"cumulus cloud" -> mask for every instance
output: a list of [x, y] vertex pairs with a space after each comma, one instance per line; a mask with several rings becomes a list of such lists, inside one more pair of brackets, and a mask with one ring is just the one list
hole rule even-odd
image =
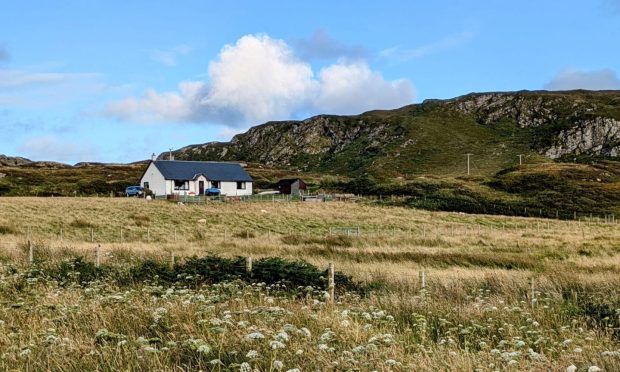
[[33, 137], [27, 140], [17, 148], [25, 157], [36, 160], [47, 160], [52, 159], [63, 162], [70, 162], [91, 160], [95, 158], [96, 154], [93, 149], [82, 144], [70, 142], [62, 141], [51, 135], [44, 135], [46, 136]]
[[414, 90], [412, 85], [408, 80], [402, 79], [391, 81], [385, 80], [381, 74], [371, 70], [365, 62], [347, 63], [339, 63], [325, 68], [320, 72], [319, 93], [314, 104], [317, 109], [335, 113], [348, 114], [353, 114], [372, 109], [386, 109], [403, 106], [412, 102], [414, 97]]
[[379, 73], [372, 71], [366, 63], [360, 61], [350, 62], [343, 60], [320, 71], [317, 79], [309, 63], [298, 58], [291, 47], [282, 40], [273, 39], [266, 35], [245, 35], [234, 44], [224, 47], [217, 58], [208, 65], [208, 82], [188, 81], [180, 83], [176, 91], [166, 92], [148, 91], [140, 98], [131, 97], [108, 105], [105, 110], [105, 114], [124, 120], [143, 122], [215, 122], [239, 127], [271, 120], [289, 119], [299, 113], [329, 111], [333, 113], [353, 113], [378, 108], [393, 108], [412, 102], [414, 98], [413, 86], [406, 80], [387, 81]]
[[308, 60], [313, 60], [340, 59], [345, 58], [355, 60], [366, 58], [369, 54], [367, 50], [361, 46], [357, 45], [353, 46], [346, 45], [331, 37], [326, 30], [320, 29], [315, 31], [311, 37], [306, 39], [295, 39], [290, 42], [301, 58]]
[[557, 74], [551, 81], [544, 86], [544, 89], [549, 90], [571, 90], [575, 89], [598, 90], [611, 90], [620, 89], [620, 81], [615, 72], [609, 69], [605, 69], [592, 71], [582, 71], [571, 69], [565, 69]]

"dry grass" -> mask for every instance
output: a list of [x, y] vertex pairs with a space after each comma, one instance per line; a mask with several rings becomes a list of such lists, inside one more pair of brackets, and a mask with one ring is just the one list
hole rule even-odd
[[[618, 356], [602, 357], [601, 352], [619, 349], [615, 330], [601, 324], [615, 319], [602, 320], [601, 311], [617, 311], [620, 303], [620, 225], [611, 224], [433, 212], [350, 203], [214, 203], [206, 205], [178, 205], [165, 202], [134, 199], [80, 198], [0, 198], [0, 262], [26, 267], [29, 239], [35, 250], [35, 261], [58, 261], [78, 255], [94, 260], [94, 246], [101, 244], [104, 263], [121, 265], [149, 258], [168, 260], [172, 252], [178, 257], [215, 253], [224, 256], [278, 257], [304, 260], [324, 268], [333, 261], [337, 269], [364, 283], [382, 283], [382, 288], [367, 298], [344, 297], [334, 309], [292, 300], [284, 294], [276, 303], [289, 311], [283, 318], [265, 320], [252, 315], [245, 319], [271, 338], [286, 322], [310, 328], [313, 334], [334, 330], [338, 337], [332, 357], [317, 348], [320, 342], [291, 342], [285, 353], [256, 346], [265, 358], [251, 364], [261, 370], [274, 370], [273, 362], [280, 357], [287, 367], [305, 370], [336, 369], [431, 370], [562, 369], [573, 363], [584, 369], [593, 364], [612, 370], [620, 367]], [[186, 296], [214, 295], [209, 317], [224, 319], [229, 312], [260, 308], [268, 295], [222, 295], [217, 288], [204, 288], [176, 297], [152, 298], [139, 287], [130, 289], [127, 301], [110, 304], [101, 298], [123, 290], [102, 283], [86, 288], [59, 288], [53, 283], [33, 284], [28, 293], [14, 291], [16, 276], [7, 274], [0, 298], [12, 298], [0, 307], [0, 321], [21, 313], [11, 324], [26, 333], [41, 335], [53, 326], [56, 336], [69, 338], [67, 349], [84, 356], [68, 365], [67, 369], [132, 369], [213, 368], [203, 359], [184, 360], [187, 350], [161, 350], [161, 345], [153, 345], [162, 353], [146, 358], [145, 345], [118, 349], [93, 346], [93, 335], [103, 327], [135, 343], [141, 335], [179, 342], [182, 337], [202, 338], [213, 348], [218, 345], [218, 356], [230, 369], [238, 369], [246, 351], [245, 330], [235, 326], [227, 327], [223, 338], [211, 328], [197, 328], [195, 316], [206, 308], [185, 307]], [[27, 368], [27, 360], [18, 356], [25, 347], [47, 362], [31, 364], [33, 369], [61, 369], [62, 356], [51, 357], [48, 351], [21, 338], [18, 350], [10, 351], [11, 339], [0, 337], [0, 348], [9, 358], [0, 364], [5, 368]], [[44, 296], [35, 307], [67, 308], [80, 305], [80, 311], [62, 323], [49, 320], [58, 314], [29, 316], [11, 308], [14, 298], [24, 297], [26, 302], [35, 301], [33, 295], [53, 292], [53, 297]], [[379, 332], [393, 334], [396, 343], [380, 347], [376, 354], [350, 355], [351, 350]], [[347, 318], [352, 327], [345, 329], [340, 314], [345, 309], [357, 314], [382, 310], [394, 317], [393, 323], [366, 322], [361, 318]], [[160, 306], [167, 308], [170, 328], [152, 331], [152, 314]], [[419, 271], [425, 270], [428, 286], [420, 292]], [[351, 228], [349, 234], [329, 235], [336, 228]], [[224, 355], [221, 350], [236, 350], [242, 354]], [[500, 354], [519, 350], [518, 358]], [[458, 332], [473, 332], [470, 341], [464, 337]], [[527, 351], [527, 347], [544, 356], [540, 359]], [[514, 350], [521, 340], [528, 346]], [[449, 321], [453, 328], [442, 325], [443, 319]], [[253, 290], [239, 288], [237, 294]], [[293, 354], [300, 348], [304, 356]], [[533, 297], [539, 304], [531, 306]]]

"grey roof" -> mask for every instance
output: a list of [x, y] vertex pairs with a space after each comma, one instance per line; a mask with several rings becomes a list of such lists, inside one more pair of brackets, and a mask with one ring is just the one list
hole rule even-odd
[[189, 161], [180, 161], [158, 160], [153, 162], [165, 178], [169, 180], [191, 180], [201, 174], [210, 180], [219, 181], [252, 181], [252, 179], [242, 166], [237, 163], [215, 162]]

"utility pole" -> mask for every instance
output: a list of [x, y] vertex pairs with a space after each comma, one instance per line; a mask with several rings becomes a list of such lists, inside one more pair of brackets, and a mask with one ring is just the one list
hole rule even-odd
[[521, 167], [522, 163], [522, 159], [523, 155], [521, 154], [520, 154], [516, 156], [520, 157], [519, 158], [519, 164]]
[[467, 174], [469, 177], [470, 173], [470, 156], [474, 154], [468, 153], [466, 154], [467, 158]]

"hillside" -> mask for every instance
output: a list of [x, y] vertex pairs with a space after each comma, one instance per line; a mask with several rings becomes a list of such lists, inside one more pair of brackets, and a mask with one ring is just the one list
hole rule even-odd
[[255, 127], [225, 143], [214, 142], [181, 148], [174, 153], [175, 159], [198, 160], [234, 160], [260, 163], [276, 167], [309, 171], [318, 171], [353, 176], [369, 174], [380, 179], [409, 178], [422, 174], [443, 175], [462, 175], [466, 173], [466, 153], [472, 153], [471, 174], [489, 176], [501, 170], [519, 164], [517, 155], [523, 154], [526, 163], [536, 163], [567, 160], [617, 159], [620, 155], [620, 91], [595, 92], [583, 91], [559, 92], [523, 92], [512, 93], [476, 93], [448, 100], [431, 100], [394, 110], [369, 112], [353, 116], [320, 115], [301, 121], [270, 122]]

